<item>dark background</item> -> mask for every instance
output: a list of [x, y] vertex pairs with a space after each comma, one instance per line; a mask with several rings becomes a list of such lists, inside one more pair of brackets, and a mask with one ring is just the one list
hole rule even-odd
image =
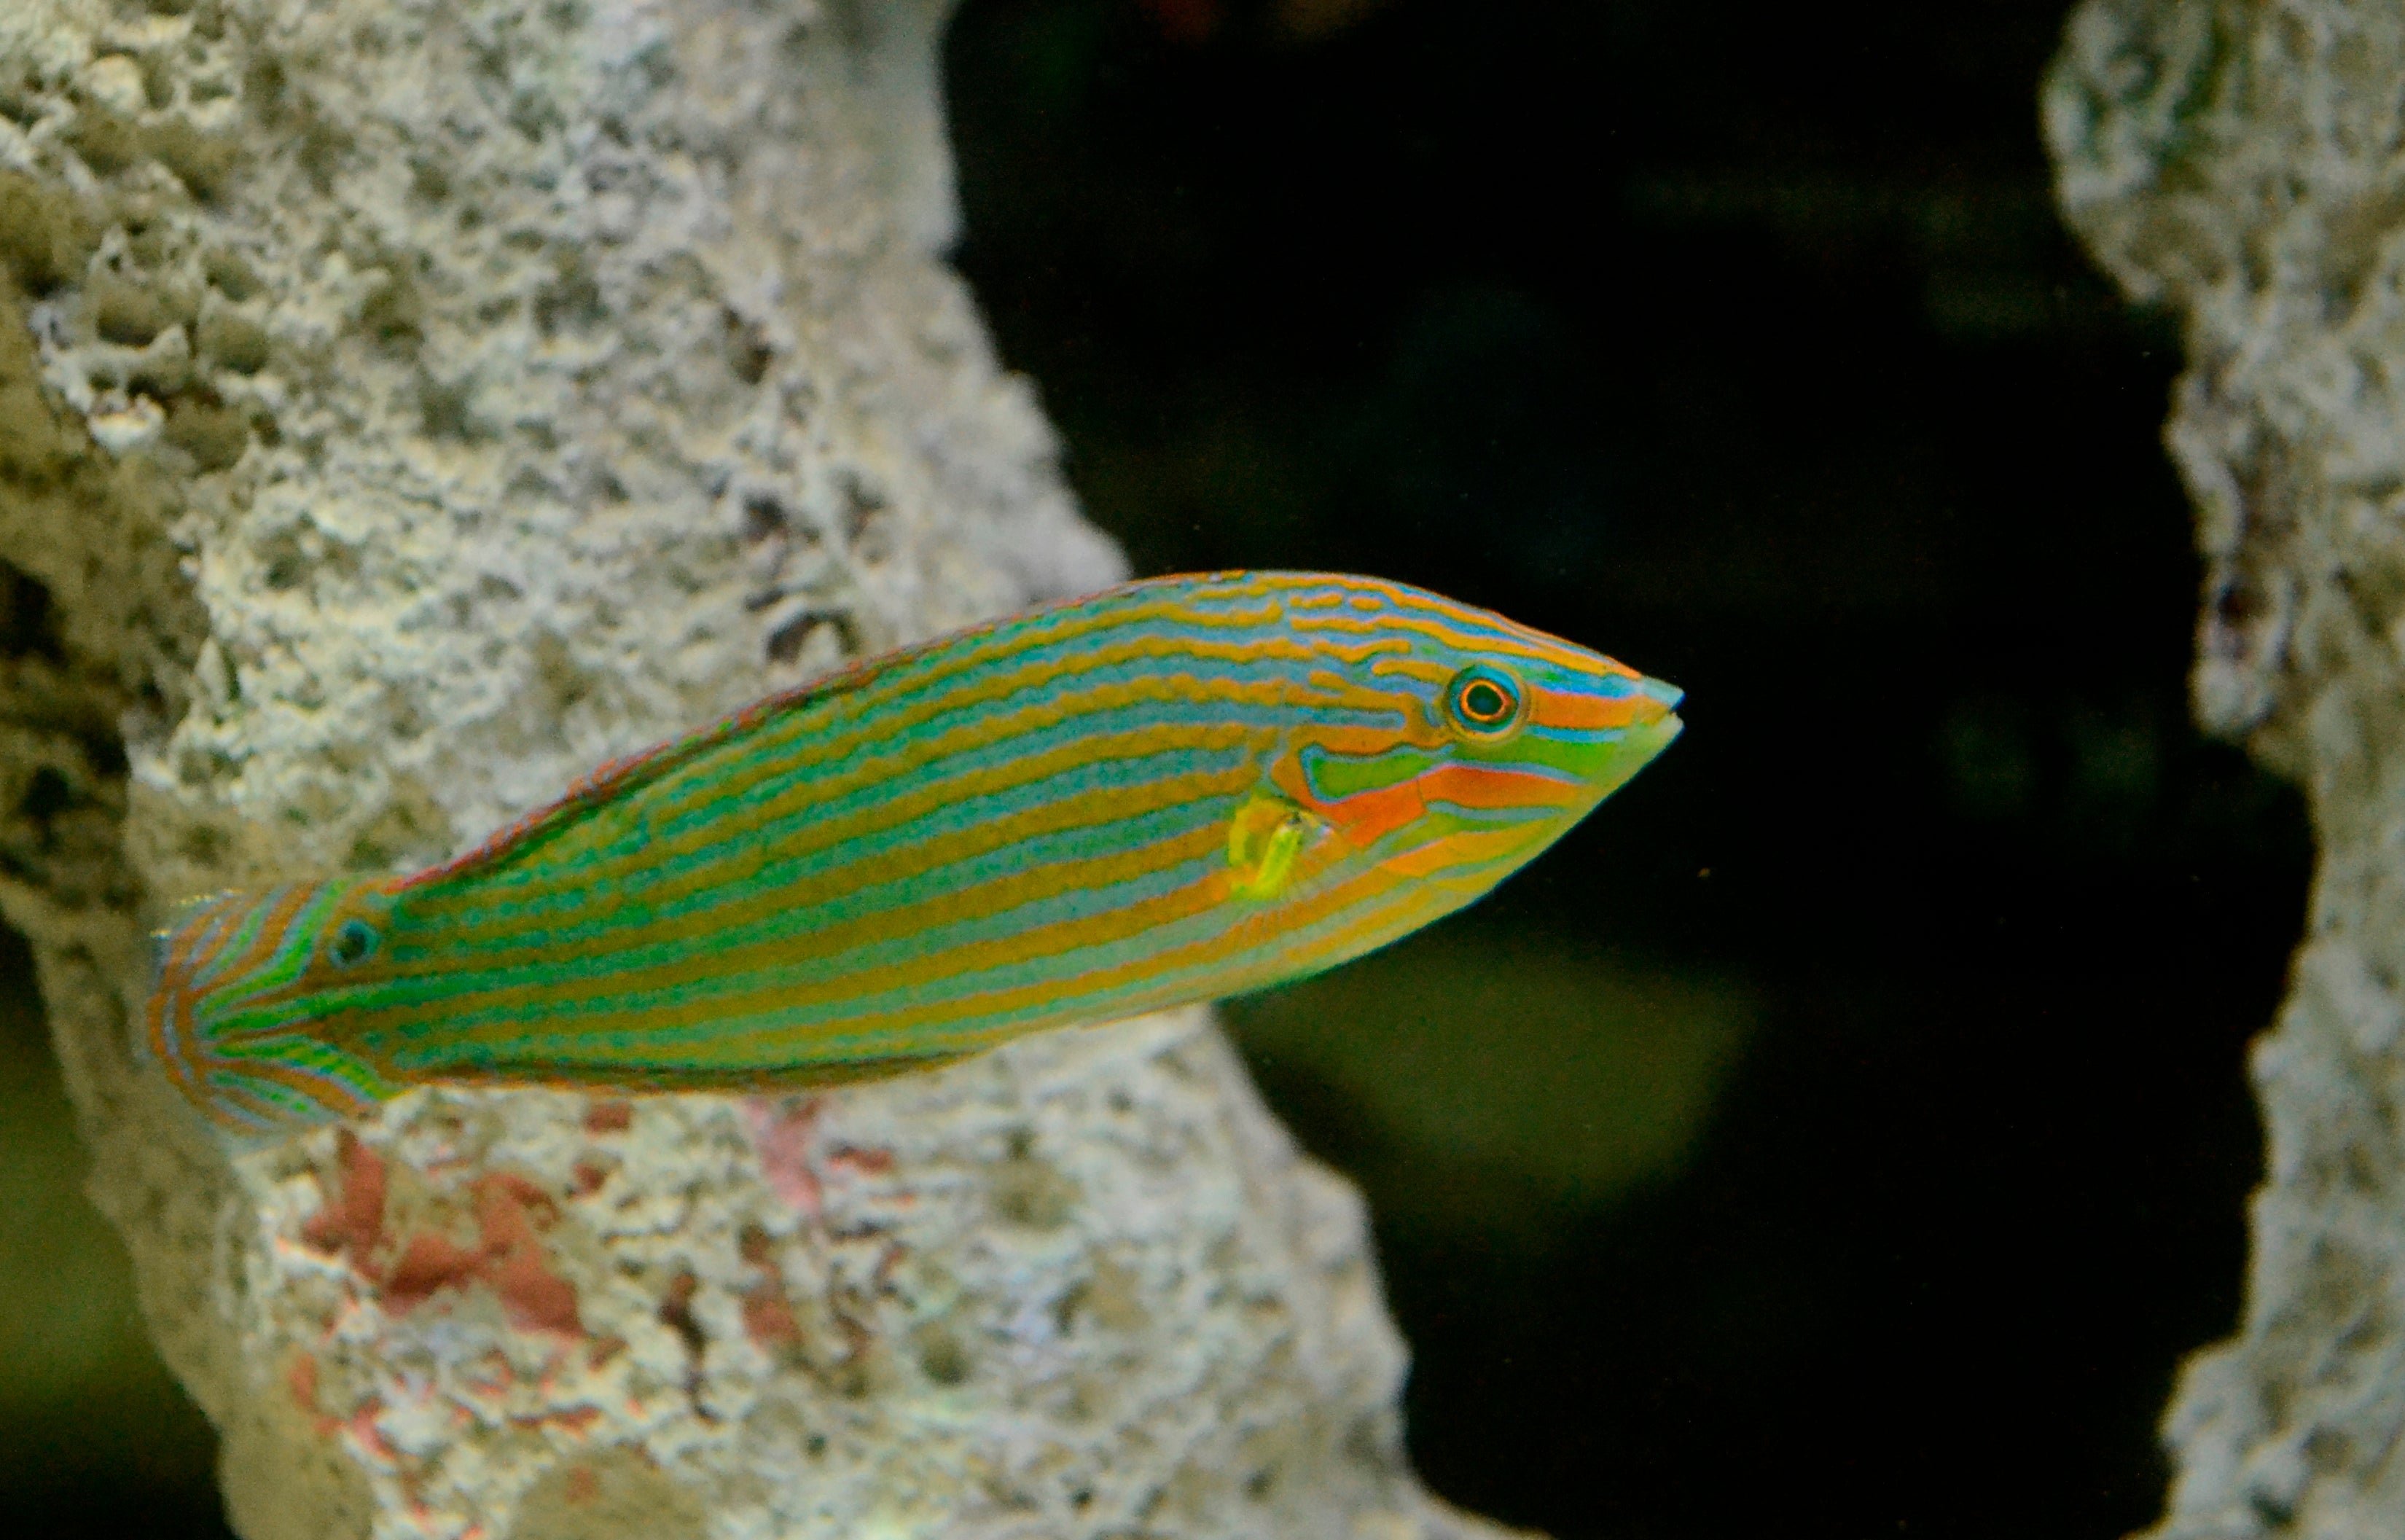
[[[1545, 859], [1469, 916], [1322, 985], [1234, 1009], [1266, 1089], [1302, 1138], [1369, 1189], [1394, 1307], [1416, 1356], [1407, 1408], [1415, 1462], [1444, 1497], [1562, 1536], [2119, 1534], [2157, 1516], [2165, 1475], [2153, 1433], [2180, 1356], [2234, 1326], [2257, 1141], [2243, 1075], [2244, 1040], [2269, 1021], [2300, 924], [2310, 852], [2297, 799], [2187, 726], [2183, 689], [2198, 580], [2186, 506], [2158, 438], [2177, 347], [2167, 319], [2132, 315], [2082, 258], [2053, 213], [2035, 98], [2066, 8], [2044, 4], [1803, 6], [1417, 0], [969, 0], [948, 51], [967, 233], [960, 256], [1010, 363], [1039, 382], [1088, 508], [1146, 572], [1236, 564], [1355, 570], [1421, 583], [1600, 647], [1688, 688], [1686, 737]], [[1580, 1077], [1587, 1043], [1695, 1114], [1648, 1144], [1615, 1131], [1610, 1093], [1526, 1103], [1554, 1124], [1500, 1141], [1467, 1099], [1376, 1078], [1456, 1071], [1489, 1084]], [[1568, 1031], [1550, 972], [1596, 980], [1589, 1034]], [[1621, 1152], [1532, 1177], [1509, 1160], [1582, 1141]], [[1440, 1052], [1430, 985], [1471, 969]], [[1632, 1057], [1635, 1030], [1706, 1049]], [[1388, 1015], [1410, 1001], [1404, 1052], [1387, 1053]]]
[[[1689, 689], [1686, 739], [1540, 863], [1471, 914], [1328, 979], [1231, 1010], [1266, 1089], [1302, 1139], [1369, 1190], [1393, 1306], [1416, 1356], [1408, 1406], [1413, 1459], [1444, 1497], [1562, 1536], [2117, 1535], [2156, 1516], [2165, 1476], [2152, 1431], [2181, 1355], [2233, 1327], [2258, 1141], [2243, 1079], [2244, 1040], [2269, 1020], [2300, 922], [2310, 851], [2297, 798], [2187, 726], [2183, 688], [2197, 575], [2183, 500], [2157, 444], [2176, 348], [2166, 321], [2127, 312], [2057, 224], [2034, 96], [2064, 8], [1979, 1], [1826, 7], [1488, 0], [967, 0], [947, 49], [967, 233], [959, 255], [1010, 364], [1039, 383], [1085, 503], [1146, 572], [1239, 564], [1357, 570], [1421, 583], [1601, 647]], [[65, 1185], [76, 1162], [20, 954], [0, 1007], [0, 1527], [55, 1534], [219, 1534], [204, 1430], [140, 1344], [113, 1242]]]

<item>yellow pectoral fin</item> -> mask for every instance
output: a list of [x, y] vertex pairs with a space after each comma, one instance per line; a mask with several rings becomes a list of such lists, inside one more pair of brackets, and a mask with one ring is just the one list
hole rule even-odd
[[1231, 895], [1256, 900], [1273, 898], [1286, 890], [1296, 875], [1299, 861], [1316, 838], [1326, 833], [1326, 826], [1303, 808], [1277, 795], [1261, 791], [1245, 801], [1230, 823], [1228, 846]]

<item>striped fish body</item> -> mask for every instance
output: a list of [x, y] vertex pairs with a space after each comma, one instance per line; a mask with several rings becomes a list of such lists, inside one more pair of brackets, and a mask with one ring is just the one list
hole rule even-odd
[[1551, 843], [1675, 737], [1678, 691], [1588, 650], [1418, 589], [1366, 577], [1238, 572], [1139, 582], [875, 658], [602, 770], [460, 859], [408, 877], [311, 883], [204, 900], [163, 933], [147, 1030], [151, 1053], [190, 1101], [229, 1134], [256, 1137], [356, 1114], [415, 1083], [591, 1085], [640, 1090], [803, 1086], [893, 1074], [973, 1054], [1020, 1033], [1243, 993], [1343, 963], [1473, 900]]

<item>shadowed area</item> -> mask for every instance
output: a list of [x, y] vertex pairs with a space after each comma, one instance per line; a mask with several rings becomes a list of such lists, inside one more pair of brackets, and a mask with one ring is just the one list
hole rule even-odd
[[1385, 1233], [1483, 1234], [1513, 1250], [1541, 1250], [1556, 1229], [1677, 1173], [1686, 1162], [1759, 1011], [1751, 992], [1731, 982], [1639, 968], [1609, 956], [1585, 956], [1473, 920], [1446, 926], [1315, 979], [1228, 1004], [1227, 1014], [1270, 1095], [1319, 1126], [1322, 1152], [1381, 1193]]
[[46, 1036], [27, 952], [16, 935], [0, 930], [0, 1529], [38, 1523], [43, 1534], [71, 1537], [148, 1533], [200, 1537], [224, 1534], [210, 1473], [215, 1445], [204, 1420], [169, 1376], [141, 1331], [123, 1249], [81, 1193], [86, 1164]]
[[971, 0], [949, 51], [971, 275], [1010, 362], [1039, 381], [1087, 506], [1148, 572], [1270, 562], [1375, 572], [1428, 586], [1602, 650], [1686, 689], [1681, 741], [1545, 857], [1470, 913], [1352, 971], [1231, 1011], [1271, 1097], [1306, 1142], [1364, 1181], [1414, 1367], [1408, 1406], [1413, 1460], [1447, 1498], [1561, 1536], [2122, 1534], [2158, 1513], [2164, 1475], [2153, 1431], [2178, 1357], [2232, 1327], [2243, 1265], [2242, 1202], [2259, 1167], [2243, 1046], [2269, 1019], [2300, 925], [2310, 848], [2294, 794], [2188, 727], [2185, 690], [2199, 581], [2186, 500], [2159, 446], [2176, 341], [2090, 270], [2054, 214], [2034, 97], [2065, 7], [2031, 5], [1303, 4], [1299, 0]]

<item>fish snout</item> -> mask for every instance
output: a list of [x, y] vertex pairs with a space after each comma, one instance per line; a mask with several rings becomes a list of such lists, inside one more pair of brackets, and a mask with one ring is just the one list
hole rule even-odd
[[1658, 679], [1640, 675], [1636, 682], [1638, 705], [1636, 722], [1648, 725], [1672, 716], [1676, 707], [1682, 701], [1685, 692], [1680, 687]]
[[1618, 789], [1660, 754], [1681, 731], [1684, 724], [1675, 710], [1685, 695], [1679, 685], [1624, 670], [1576, 688], [1543, 692], [1537, 700], [1534, 724], [1559, 769], [1584, 782], [1592, 803]]

